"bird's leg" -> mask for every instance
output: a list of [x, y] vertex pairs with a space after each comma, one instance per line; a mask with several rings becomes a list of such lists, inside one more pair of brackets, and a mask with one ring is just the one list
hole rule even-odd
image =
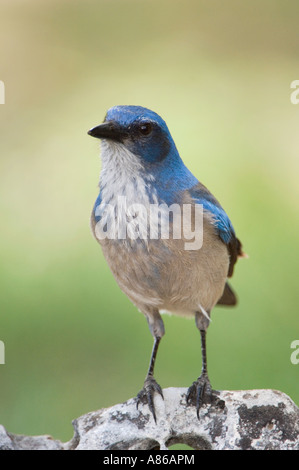
[[155, 361], [158, 348], [161, 338], [157, 336], [154, 341], [149, 368], [144, 384], [143, 389], [138, 393], [137, 398], [137, 409], [140, 402], [147, 403], [156, 423], [156, 416], [154, 402], [154, 395], [157, 391], [163, 399], [163, 393], [161, 388], [154, 378], [153, 374]]
[[219, 399], [217, 392], [212, 389], [208, 375], [207, 366], [206, 336], [206, 329], [208, 325], [205, 321], [206, 319], [203, 320], [202, 313], [196, 312], [196, 324], [200, 332], [201, 338], [202, 364], [202, 369], [201, 374], [198, 378], [189, 388], [187, 392], [187, 404], [192, 404], [196, 406], [197, 414], [198, 419], [199, 417], [199, 411], [202, 405], [206, 403], [215, 405], [223, 409], [225, 405], [224, 401]]
[[149, 376], [153, 376], [154, 371], [154, 367], [157, 353], [158, 347], [161, 340], [161, 337], [156, 336], [154, 340], [154, 343], [151, 356], [147, 377]]
[[[163, 393], [161, 388], [154, 378], [154, 370], [155, 362], [159, 344], [164, 333], [164, 328], [163, 321], [158, 313], [155, 320], [158, 320], [158, 329], [153, 327], [157, 325], [156, 321], [152, 323], [150, 318], [148, 319], [149, 325], [151, 331], [154, 336], [154, 340], [149, 367], [144, 383], [143, 389], [138, 393], [137, 398], [137, 409], [140, 402], [147, 403], [156, 423], [156, 416], [154, 402], [154, 396], [155, 392], [159, 393], [163, 399]], [[156, 334], [160, 332], [160, 335]]]

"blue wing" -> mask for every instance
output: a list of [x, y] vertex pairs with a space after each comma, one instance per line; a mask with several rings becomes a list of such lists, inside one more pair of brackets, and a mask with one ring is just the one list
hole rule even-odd
[[100, 221], [101, 220], [101, 216], [96, 213], [96, 210], [99, 205], [100, 205], [102, 200], [101, 199], [101, 194], [100, 192], [96, 200], [93, 208], [93, 213], [92, 211], [94, 218], [94, 219], [96, 223]]
[[205, 186], [200, 183], [193, 187], [189, 191], [190, 196], [199, 204], [203, 204], [203, 209], [211, 214], [213, 218], [215, 226], [218, 232], [219, 236], [225, 244], [229, 244], [235, 236], [235, 232], [230, 220], [228, 216], [217, 200], [209, 191]]

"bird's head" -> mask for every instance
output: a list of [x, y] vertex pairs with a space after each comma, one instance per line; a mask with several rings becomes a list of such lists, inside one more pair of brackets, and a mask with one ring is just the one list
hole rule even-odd
[[148, 183], [155, 184], [155, 191], [161, 200], [171, 204], [178, 196], [180, 192], [196, 184], [197, 180], [183, 163], [165, 122], [158, 114], [146, 108], [138, 106], [116, 106], [108, 110], [103, 123], [91, 129], [88, 134], [102, 140], [102, 169], [100, 181], [101, 188], [110, 187], [112, 192], [115, 192], [115, 185], [120, 192], [120, 186], [127, 186], [127, 178], [134, 180], [136, 185], [136, 181], [141, 179], [147, 182], [145, 186], [149, 194], [154, 188]]
[[156, 113], [146, 108], [138, 106], [114, 106], [107, 113], [104, 122], [88, 131], [88, 134], [99, 139], [104, 139], [108, 143], [121, 144], [133, 154], [139, 158], [141, 163], [145, 164], [156, 164], [163, 161], [172, 151], [176, 152], [175, 146], [167, 126], [163, 119]]

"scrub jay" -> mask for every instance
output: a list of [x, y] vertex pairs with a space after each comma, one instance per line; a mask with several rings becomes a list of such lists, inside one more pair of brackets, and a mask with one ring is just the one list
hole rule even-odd
[[[216, 304], [231, 306], [236, 305], [236, 296], [226, 280], [233, 275], [234, 266], [238, 258], [244, 256], [241, 244], [226, 213], [217, 200], [204, 185], [200, 183], [184, 164], [164, 120], [153, 111], [139, 106], [115, 106], [108, 110], [104, 122], [88, 131], [89, 135], [101, 139], [102, 170], [100, 176], [100, 191], [92, 212], [91, 225], [94, 235], [102, 247], [103, 253], [119, 286], [138, 309], [145, 315], [154, 341], [149, 367], [142, 390], [137, 394], [137, 407], [140, 402], [147, 404], [156, 422], [154, 396], [156, 392], [163, 397], [162, 389], [154, 378], [154, 367], [159, 343], [164, 334], [164, 325], [160, 314], [166, 312], [187, 317], [194, 317], [201, 336], [202, 362], [201, 375], [189, 387], [186, 398], [187, 404], [195, 406], [199, 418], [199, 410], [204, 402], [224, 407], [224, 403], [217, 398], [217, 392], [212, 390], [207, 371], [206, 332], [210, 322], [210, 312]], [[196, 236], [196, 208], [201, 208], [201, 223], [202, 239], [197, 249], [185, 243], [190, 240], [190, 233]], [[176, 215], [174, 208], [192, 207], [189, 212], [191, 225], [181, 236], [173, 236], [176, 229], [185, 227], [187, 223]], [[168, 214], [169, 236], [162, 236], [163, 221], [167, 219]], [[158, 221], [154, 228], [149, 226]], [[158, 208], [155, 213], [151, 208]]]

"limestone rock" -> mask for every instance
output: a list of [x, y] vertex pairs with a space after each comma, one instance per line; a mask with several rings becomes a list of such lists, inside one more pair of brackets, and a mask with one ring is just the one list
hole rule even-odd
[[201, 407], [198, 421], [194, 407], [186, 405], [186, 388], [168, 388], [163, 390], [164, 400], [159, 396], [155, 397], [157, 424], [154, 420], [146, 405], [140, 405], [137, 411], [135, 398], [109, 408], [88, 413], [74, 420], [74, 436], [68, 443], [62, 443], [48, 436], [28, 436], [14, 435], [7, 432], [4, 427], [0, 425], [0, 450], [19, 450], [23, 449], [38, 450], [156, 450], [165, 450], [174, 444], [186, 444], [196, 450], [210, 449], [215, 450], [232, 450], [245, 449], [268, 450], [299, 450], [299, 409], [289, 397], [281, 392], [273, 390], [221, 391], [219, 398], [225, 401], [224, 409], [208, 405]]

